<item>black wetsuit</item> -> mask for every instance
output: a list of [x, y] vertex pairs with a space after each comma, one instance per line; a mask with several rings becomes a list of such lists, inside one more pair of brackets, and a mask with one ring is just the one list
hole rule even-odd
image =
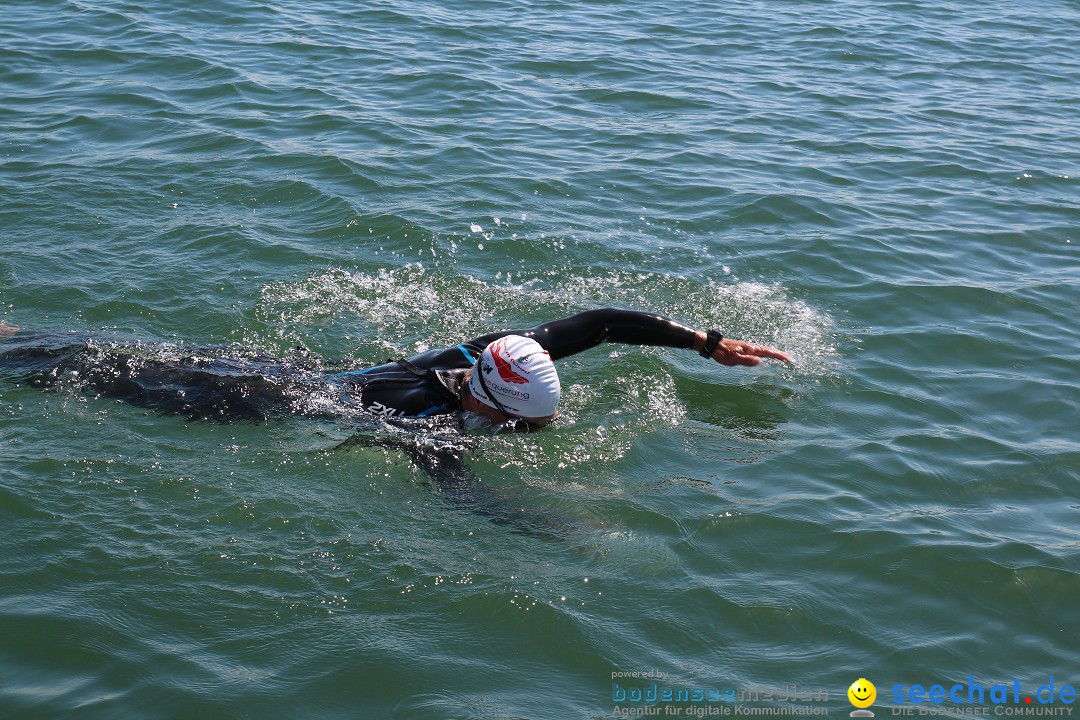
[[[0, 335], [0, 377], [38, 387], [62, 385], [193, 419], [256, 420], [292, 415], [347, 420], [352, 424], [379, 419], [376, 428], [404, 425], [413, 430], [413, 418], [427, 418], [461, 411], [460, 386], [466, 372], [489, 343], [510, 333], [534, 338], [557, 360], [606, 342], [691, 348], [695, 331], [662, 316], [641, 312], [607, 309], [590, 311], [528, 329], [495, 332], [449, 347], [363, 369], [330, 372], [303, 355], [282, 359], [220, 347], [204, 348], [141, 344], [93, 333], [20, 331]], [[572, 533], [560, 518], [526, 506], [497, 492], [466, 469], [461, 435], [451, 434], [451, 441], [429, 442], [434, 436], [425, 432], [368, 433], [363, 430], [340, 445], [370, 444], [401, 449], [434, 481], [439, 492], [455, 504], [522, 533], [548, 538]]]
[[131, 345], [86, 333], [42, 333], [22, 331], [0, 338], [0, 371], [12, 379], [40, 387], [67, 381], [89, 391], [158, 410], [207, 419], [260, 419], [284, 415], [338, 416], [357, 412], [389, 418], [422, 418], [461, 411], [460, 387], [465, 374], [488, 344], [510, 333], [533, 338], [557, 360], [606, 342], [691, 348], [695, 331], [657, 314], [614, 309], [587, 311], [528, 329], [501, 331], [483, 335], [448, 348], [426, 351], [405, 360], [393, 360], [364, 369], [329, 372], [314, 367], [302, 357], [286, 360], [251, 354], [221, 358], [222, 348], [193, 348]]

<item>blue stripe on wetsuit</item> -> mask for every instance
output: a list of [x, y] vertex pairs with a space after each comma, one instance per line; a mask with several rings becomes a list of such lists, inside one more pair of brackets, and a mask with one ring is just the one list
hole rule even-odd
[[456, 347], [462, 352], [471, 365], [476, 362], [475, 360], [468, 351], [462, 344], [458, 344]]

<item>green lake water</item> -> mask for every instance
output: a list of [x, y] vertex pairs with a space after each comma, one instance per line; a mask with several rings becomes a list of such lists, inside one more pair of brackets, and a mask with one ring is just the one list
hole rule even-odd
[[[357, 366], [604, 306], [644, 309], [785, 349], [796, 363], [729, 369], [680, 350], [607, 345], [561, 362], [564, 419], [541, 434], [469, 438], [468, 469], [505, 502], [559, 527], [551, 538], [520, 533], [447, 501], [406, 455], [323, 421], [192, 422], [77, 392], [0, 386], [0, 718], [605, 718], [618, 707], [701, 713], [742, 707], [850, 713], [846, 690], [859, 677], [877, 684], [877, 717], [905, 708], [971, 709], [971, 704], [894, 702], [894, 686], [1021, 683], [1020, 704], [980, 704], [987, 711], [1076, 708], [1066, 702], [1024, 704], [1044, 684], [1080, 686], [1080, 262], [1080, 10], [1075, 2], [604, 1], [146, 2], [119, 0], [7, 0], [0, 10], [0, 322], [24, 328], [110, 332], [150, 343], [224, 344], [284, 356], [301, 343], [319, 356]], [[619, 693], [651, 688], [732, 690], [737, 700], [619, 702]], [[614, 674], [664, 672], [660, 680]]]

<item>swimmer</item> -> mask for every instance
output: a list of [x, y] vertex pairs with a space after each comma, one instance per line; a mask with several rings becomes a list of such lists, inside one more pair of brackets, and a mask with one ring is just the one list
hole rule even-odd
[[[62, 385], [193, 419], [228, 421], [303, 416], [345, 421], [358, 432], [338, 446], [371, 445], [400, 449], [433, 481], [439, 494], [454, 504], [519, 533], [546, 538], [561, 537], [572, 531], [560, 520], [506, 498], [467, 469], [461, 434], [438, 438], [422, 427], [442, 417], [458, 417], [464, 430], [525, 431], [542, 429], [557, 417], [562, 386], [553, 362], [607, 342], [684, 348], [724, 365], [754, 366], [766, 358], [792, 362], [783, 351], [722, 336], [718, 330], [696, 330], [654, 313], [602, 308], [525, 329], [494, 332], [451, 346], [361, 369], [328, 370], [303, 351], [291, 358], [277, 358], [225, 348], [148, 346], [89, 332], [31, 332], [0, 324], [0, 377], [42, 388]], [[386, 426], [406, 431], [387, 434], [366, 432]], [[365, 428], [364, 419], [376, 424]]]
[[[656, 313], [600, 308], [525, 329], [497, 331], [450, 346], [364, 368], [329, 372], [313, 369], [305, 358], [284, 360], [257, 355], [221, 357], [221, 348], [197, 349], [178, 359], [124, 349], [100, 337], [85, 333], [31, 333], [0, 325], [0, 371], [38, 387], [52, 386], [62, 377], [75, 377], [84, 389], [142, 406], [202, 419], [260, 419], [288, 415], [332, 416], [358, 410], [389, 420], [457, 414], [473, 421], [482, 419], [498, 430], [540, 430], [557, 417], [562, 385], [553, 362], [607, 342], [680, 348], [698, 352], [703, 357], [728, 366], [754, 366], [766, 358], [792, 363], [791, 357], [774, 348], [724, 337], [718, 330], [696, 330]], [[315, 404], [304, 401], [316, 395], [327, 401]]]

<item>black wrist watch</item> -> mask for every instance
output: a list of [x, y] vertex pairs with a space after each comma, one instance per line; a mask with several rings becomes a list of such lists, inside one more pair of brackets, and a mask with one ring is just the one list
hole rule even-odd
[[706, 332], [706, 339], [700, 353], [701, 356], [707, 358], [712, 358], [714, 352], [719, 344], [723, 339], [723, 335], [717, 330], [713, 329]]

